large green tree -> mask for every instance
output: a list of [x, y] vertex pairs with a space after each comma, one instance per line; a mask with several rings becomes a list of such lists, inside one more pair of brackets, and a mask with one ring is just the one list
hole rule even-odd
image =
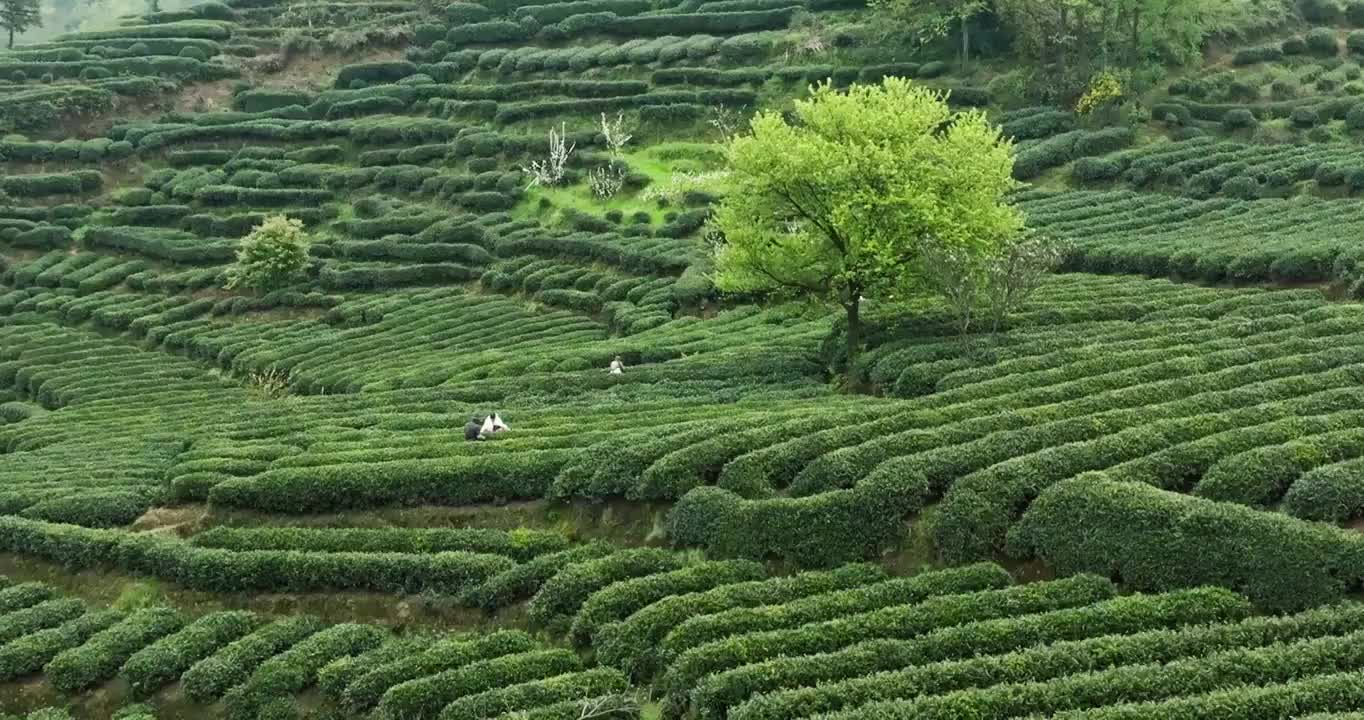
[[8, 32], [8, 47], [13, 48], [16, 34], [24, 32], [33, 27], [42, 27], [42, 22], [40, 8], [40, 0], [0, 0], [0, 27]]
[[812, 88], [810, 97], [795, 102], [794, 122], [777, 112], [764, 112], [752, 119], [751, 132], [732, 139], [727, 148], [730, 171], [713, 223], [722, 238], [716, 245], [714, 279], [721, 291], [802, 293], [837, 303], [846, 313], [848, 363], [854, 360], [861, 342], [861, 300], [915, 288], [915, 275], [923, 271], [925, 248], [946, 248], [966, 262], [995, 254], [1022, 226], [1021, 214], [1004, 200], [1013, 185], [1011, 144], [978, 112], [953, 113], [942, 94], [898, 78], [888, 78], [880, 86], [855, 86], [842, 93], [825, 84]]

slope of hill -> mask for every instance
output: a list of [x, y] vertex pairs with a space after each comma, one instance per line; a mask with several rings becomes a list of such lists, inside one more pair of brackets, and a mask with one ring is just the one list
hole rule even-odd
[[[1347, 718], [1362, 710], [1359, 591], [1364, 585], [1364, 323], [1358, 194], [1364, 187], [1361, 6], [1276, 25], [1130, 96], [1120, 117], [1098, 118], [1009, 94], [1007, 55], [961, 65], [885, 42], [873, 11], [849, 1], [295, 2], [207, 2], [0, 53], [0, 190], [0, 573], [0, 712], [95, 718], [744, 718], [848, 717]], [[725, 140], [757, 109], [782, 109], [812, 81], [873, 82], [896, 75], [948, 91], [955, 107], [985, 107], [1017, 143], [1018, 203], [1032, 226], [1073, 242], [1063, 265], [997, 333], [961, 336], [942, 303], [924, 297], [868, 303], [867, 350], [848, 368], [838, 316], [816, 305], [719, 294], [710, 283], [706, 225]], [[277, 213], [300, 220], [315, 239], [306, 279], [263, 295], [224, 289], [241, 237]], [[482, 443], [463, 442], [465, 422], [495, 411], [513, 428]], [[559, 146], [564, 177], [534, 182]]]

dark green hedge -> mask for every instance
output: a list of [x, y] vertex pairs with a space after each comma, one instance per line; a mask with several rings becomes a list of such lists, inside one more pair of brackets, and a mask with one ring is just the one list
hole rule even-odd
[[247, 611], [225, 611], [207, 615], [191, 623], [178, 632], [165, 637], [133, 654], [121, 668], [120, 675], [127, 681], [134, 696], [146, 697], [175, 681], [192, 666], [231, 642], [249, 633], [259, 623], [255, 614]]
[[310, 616], [296, 616], [274, 621], [231, 643], [191, 666], [181, 677], [181, 688], [190, 699], [202, 704], [211, 704], [231, 688], [247, 680], [258, 667], [269, 659], [322, 630], [326, 626], [318, 618]]
[[122, 621], [94, 635], [82, 645], [57, 655], [44, 667], [44, 674], [52, 685], [63, 692], [72, 693], [86, 689], [113, 676], [130, 656], [155, 641], [180, 629], [184, 621], [178, 613], [168, 608], [155, 608], [135, 612]]
[[830, 654], [784, 658], [740, 668], [706, 678], [691, 696], [696, 707], [706, 714], [727, 709], [733, 720], [778, 720], [799, 715], [832, 712], [874, 701], [945, 692], [1001, 682], [1050, 679], [1061, 667], [1063, 673], [1101, 669], [1116, 661], [1171, 658], [1221, 647], [1268, 644], [1302, 637], [1353, 631], [1364, 612], [1332, 607], [1293, 618], [1249, 617], [1252, 608], [1246, 599], [1224, 590], [1203, 588], [1158, 595], [1130, 595], [1078, 608], [946, 628], [911, 641], [872, 641]]
[[1140, 483], [1114, 482], [1097, 473], [1059, 483], [1039, 495], [1010, 534], [1010, 550], [1020, 554], [1035, 554], [1061, 573], [1095, 571], [1112, 574], [1136, 589], [1157, 589], [1206, 584], [1225, 586], [1244, 592], [1260, 605], [1273, 610], [1297, 609], [1331, 601], [1358, 587], [1364, 578], [1364, 540], [1355, 534], [1233, 504], [1215, 502], [1169, 492]]
[[347, 685], [343, 693], [342, 704], [350, 712], [358, 715], [368, 712], [384, 698], [389, 690], [409, 681], [460, 668], [469, 664], [494, 658], [528, 652], [536, 647], [535, 641], [527, 634], [521, 631], [502, 630], [479, 636], [447, 638], [412, 656], [393, 660], [370, 669]]

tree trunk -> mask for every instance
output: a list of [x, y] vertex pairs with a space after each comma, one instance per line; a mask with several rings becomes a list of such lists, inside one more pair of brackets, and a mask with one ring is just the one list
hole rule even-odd
[[1105, 3], [1101, 17], [1100, 39], [1101, 69], [1105, 71], [1108, 69], [1109, 53], [1111, 7], [1109, 3]]
[[962, 71], [965, 71], [969, 59], [970, 39], [968, 19], [964, 14], [959, 18], [961, 27], [961, 57], [960, 62]]
[[1140, 36], [1139, 32], [1140, 14], [1140, 8], [1134, 7], [1132, 12], [1131, 33], [1131, 60], [1134, 65], [1140, 60]]
[[846, 336], [846, 348], [848, 377], [852, 376], [854, 369], [854, 365], [861, 343], [862, 328], [860, 318], [860, 297], [858, 293], [852, 293], [850, 299], [844, 304], [847, 325]]
[[[1062, 3], [1059, 13], [1059, 20], [1060, 36], [1064, 37], [1068, 31], [1069, 26], [1068, 17], [1068, 7]], [[1064, 52], [1064, 48], [1061, 42], [1055, 42], [1055, 51], [1056, 55], [1052, 60], [1058, 67], [1062, 66], [1062, 59]]]

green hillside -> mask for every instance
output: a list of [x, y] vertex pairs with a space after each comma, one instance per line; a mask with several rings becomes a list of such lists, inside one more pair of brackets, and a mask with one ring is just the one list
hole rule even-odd
[[[1364, 262], [1364, 2], [1320, 0], [992, 0], [961, 20], [962, 3], [837, 0], [228, 0], [122, 18], [117, 24], [0, 49], [0, 718], [413, 720], [1126, 718], [1347, 720], [1364, 714]], [[720, 290], [715, 271], [730, 142], [760, 110], [793, 116], [811, 84], [876, 85], [888, 77], [941, 91], [954, 111], [983, 113], [1014, 145], [1012, 205], [1036, 234], [1065, 243], [1058, 264], [1011, 314], [966, 328], [949, 302], [923, 288], [861, 299], [861, 344], [841, 308], [807, 297]], [[261, 290], [236, 285], [240, 256], [277, 215], [293, 219], [311, 241], [301, 273]], [[495, 412], [511, 429], [466, 443], [465, 423]]]

